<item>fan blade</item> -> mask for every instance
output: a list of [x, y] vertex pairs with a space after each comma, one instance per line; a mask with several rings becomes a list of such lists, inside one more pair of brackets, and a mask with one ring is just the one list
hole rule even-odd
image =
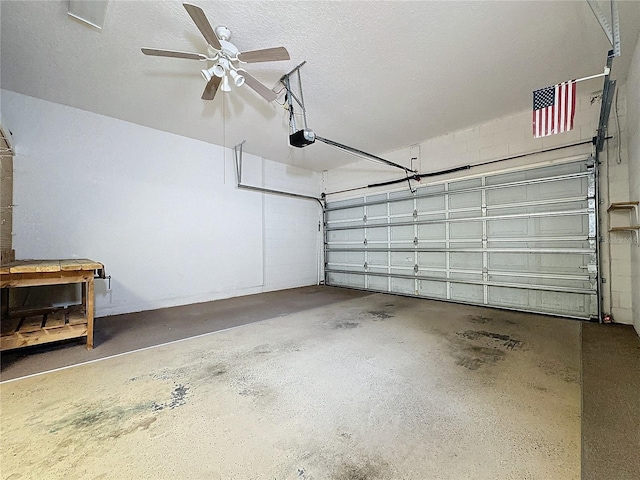
[[213, 76], [206, 86], [204, 90], [201, 98], [204, 100], [213, 100], [216, 94], [219, 85], [221, 80], [222, 79], [216, 76]]
[[169, 57], [178, 58], [198, 60], [207, 60], [206, 56], [202, 54], [176, 51], [154, 49], [148, 48], [142, 48], [141, 50], [143, 54], [153, 56]]
[[222, 48], [218, 38], [201, 8], [195, 5], [184, 3], [182, 4], [208, 43], [210, 45], [217, 50], [221, 50]]
[[252, 51], [242, 52], [238, 55], [238, 58], [241, 62], [250, 63], [290, 60], [289, 52], [283, 47], [277, 47], [273, 48], [270, 48]]
[[254, 77], [244, 70], [238, 68], [238, 72], [245, 78], [245, 83], [251, 88], [264, 98], [269, 102], [275, 100], [277, 96], [276, 93], [271, 90], [260, 82]]

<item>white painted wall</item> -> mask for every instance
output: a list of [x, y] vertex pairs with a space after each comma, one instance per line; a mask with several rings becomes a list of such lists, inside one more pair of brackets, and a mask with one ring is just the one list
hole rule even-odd
[[[574, 129], [570, 132], [537, 139], [532, 137], [531, 110], [493, 120], [474, 127], [427, 140], [417, 145], [381, 155], [382, 157], [408, 167], [412, 166], [412, 157], [418, 156], [412, 167], [422, 173], [436, 172], [460, 166], [471, 165], [518, 155], [533, 153], [560, 146], [591, 140], [597, 130], [600, 107], [599, 95], [602, 87], [602, 78], [579, 84]], [[613, 108], [608, 133], [616, 136], [601, 155], [603, 177], [601, 183], [602, 204], [601, 209], [601, 234], [603, 238], [602, 273], [606, 280], [604, 287], [604, 312], [612, 312], [616, 322], [632, 323], [630, 235], [626, 234], [609, 236], [607, 208], [610, 202], [629, 200], [629, 163], [627, 151], [626, 87], [622, 85], [618, 93], [618, 123]], [[403, 171], [364, 160], [353, 164], [325, 172], [323, 179], [325, 192], [335, 192], [361, 186], [403, 177]], [[593, 152], [590, 144], [526, 156], [506, 162], [487, 165], [452, 174], [423, 179], [421, 184], [427, 184], [449, 179], [510, 168], [537, 164], [541, 162], [552, 162], [579, 155], [584, 156]], [[351, 191], [329, 196], [330, 200], [350, 197], [365, 192], [361, 190], [356, 192]], [[368, 194], [389, 189], [390, 187], [367, 189]], [[400, 190], [408, 188], [405, 182], [397, 185]], [[618, 156], [618, 135], [620, 139], [620, 156]], [[465, 108], [462, 104], [451, 108]]]
[[[628, 101], [628, 127], [629, 135], [628, 139], [629, 163], [629, 186], [630, 200], [640, 201], [640, 39], [639, 37], [634, 53], [627, 83]], [[633, 322], [636, 330], [640, 335], [640, 239], [636, 244], [631, 246], [631, 277]], [[640, 218], [636, 218], [636, 224], [640, 224]], [[640, 231], [636, 234], [640, 235]]]
[[[278, 197], [236, 189], [233, 150], [3, 90], [1, 99], [3, 126], [12, 131], [15, 150], [14, 221], [14, 246], [17, 258], [52, 258], [87, 257], [103, 263], [112, 278], [110, 291], [102, 280], [96, 282], [96, 316], [102, 316], [193, 303], [284, 288], [315, 284], [317, 280], [317, 223], [321, 216], [319, 206], [314, 201]], [[300, 168], [288, 167], [250, 155], [244, 154], [243, 183], [319, 196], [321, 175]], [[285, 251], [290, 262], [280, 263]]]

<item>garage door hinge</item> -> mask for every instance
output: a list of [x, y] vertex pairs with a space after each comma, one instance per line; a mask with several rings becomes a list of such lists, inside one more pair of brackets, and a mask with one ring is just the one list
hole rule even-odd
[[367, 222], [367, 217], [368, 216], [364, 215], [363, 220], [363, 222]]
[[417, 246], [419, 242], [417, 237], [414, 237], [413, 243]]
[[417, 264], [415, 264], [414, 267], [414, 272], [417, 274], [419, 270], [419, 268]]
[[366, 237], [363, 242], [364, 245], [368, 245], [366, 244], [368, 243]]

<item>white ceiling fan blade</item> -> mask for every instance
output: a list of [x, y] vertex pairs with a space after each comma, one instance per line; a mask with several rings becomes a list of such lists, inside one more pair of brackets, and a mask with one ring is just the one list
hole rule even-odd
[[221, 50], [222, 48], [218, 38], [215, 33], [202, 9], [198, 6], [186, 3], [182, 4], [210, 46], [217, 50]]
[[245, 84], [247, 85], [255, 91], [269, 102], [275, 100], [277, 96], [276, 93], [271, 90], [260, 82], [254, 77], [244, 70], [240, 69], [237, 71], [243, 76], [245, 80]]
[[290, 60], [289, 52], [283, 47], [273, 47], [275, 48], [270, 48], [252, 51], [242, 52], [238, 55], [238, 58], [241, 62], [250, 63]]
[[222, 78], [216, 77], [218, 76], [213, 76], [209, 81], [206, 86], [200, 99], [207, 100], [213, 100], [216, 94], [219, 85]]
[[153, 56], [169, 57], [178, 58], [198, 60], [207, 60], [206, 56], [202, 54], [195, 53], [165, 50], [146, 48], [142, 48], [141, 50], [143, 54]]

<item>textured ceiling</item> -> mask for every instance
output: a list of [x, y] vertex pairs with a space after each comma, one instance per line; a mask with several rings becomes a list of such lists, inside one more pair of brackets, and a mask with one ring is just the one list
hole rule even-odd
[[[247, 70], [270, 87], [275, 87], [280, 77], [305, 60], [302, 75], [309, 127], [322, 136], [377, 155], [530, 107], [532, 90], [562, 81], [601, 72], [610, 46], [586, 2], [475, 1], [471, 2], [387, 1], [223, 1], [191, 0], [205, 11], [213, 26], [223, 24], [232, 29], [232, 41], [241, 51], [284, 45], [292, 55], [290, 61], [248, 65]], [[319, 143], [299, 150], [288, 145], [288, 115], [281, 105], [266, 102], [246, 86], [207, 102], [199, 99], [205, 84], [198, 71], [204, 66], [198, 61], [143, 56], [139, 48], [146, 47], [206, 53], [206, 43], [179, 1], [109, 1], [104, 27], [101, 31], [67, 17], [67, 1], [0, 1], [1, 36], [1, 88], [229, 147], [246, 140], [244, 150], [270, 159], [320, 171], [358, 160], [352, 156]], [[623, 56], [614, 60], [614, 78], [625, 79], [640, 27], [640, 2], [620, 2]]]

